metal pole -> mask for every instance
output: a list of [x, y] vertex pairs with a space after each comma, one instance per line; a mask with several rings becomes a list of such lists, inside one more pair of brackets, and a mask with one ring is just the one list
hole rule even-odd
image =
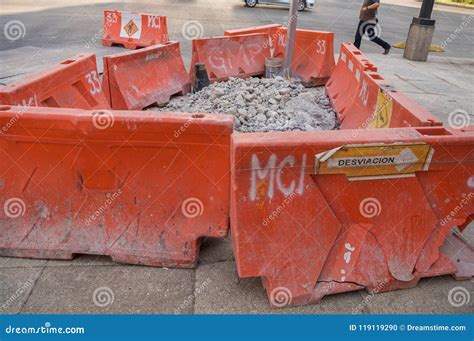
[[432, 9], [433, 11], [434, 0], [423, 0], [422, 5], [420, 11], [419, 18], [426, 19], [430, 19], [431, 17]]
[[283, 71], [283, 75], [288, 78], [292, 77], [291, 76], [291, 63], [293, 54], [295, 35], [296, 30], [297, 26], [298, 6], [299, 0], [291, 0], [288, 21], [288, 29], [286, 45], [285, 52], [285, 58]]

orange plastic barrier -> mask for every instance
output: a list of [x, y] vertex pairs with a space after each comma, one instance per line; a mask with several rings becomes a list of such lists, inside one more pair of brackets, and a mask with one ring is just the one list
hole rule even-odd
[[225, 80], [231, 77], [247, 77], [263, 75], [265, 70], [265, 59], [270, 57], [270, 49], [268, 43], [269, 38], [268, 34], [263, 33], [255, 34], [221, 37], [205, 38], [193, 40], [192, 47], [192, 56], [190, 74], [191, 82], [194, 79], [193, 68], [194, 63], [204, 63], [205, 65], [211, 82]]
[[0, 86], [0, 104], [16, 105], [27, 107], [32, 106], [55, 107], [90, 109], [103, 109], [110, 108], [102, 90], [94, 54], [80, 54], [69, 59], [63, 61], [38, 73], [26, 77], [13, 83], [4, 86]]
[[[295, 35], [295, 41], [291, 66], [291, 70], [294, 75], [301, 79], [302, 83], [306, 86], [315, 86], [324, 85], [331, 75], [335, 66], [334, 55], [334, 33], [330, 32], [316, 31], [297, 29]], [[279, 31], [279, 36], [275, 50], [275, 57], [284, 57], [286, 43], [287, 29], [282, 27]]]
[[384, 80], [377, 72], [376, 66], [369, 61], [365, 57], [353, 44], [343, 43], [337, 65], [331, 77], [326, 85], [326, 92], [333, 107], [338, 112], [341, 123], [341, 128], [350, 129], [378, 128], [420, 126], [438, 126], [442, 123], [422, 107], [398, 91]]
[[[365, 288], [373, 293], [415, 286], [421, 277], [458, 273], [457, 260], [439, 251], [453, 225], [462, 226], [474, 213], [474, 130], [452, 130], [441, 127], [421, 127], [416, 128], [367, 129], [362, 132], [354, 130], [252, 134], [234, 134], [232, 140], [231, 220], [233, 244], [238, 271], [241, 277], [261, 276], [271, 304], [276, 307], [316, 302], [326, 295]], [[463, 272], [465, 278], [474, 274]]]
[[198, 240], [202, 237], [223, 237], [227, 234], [229, 215], [229, 147], [233, 124], [232, 116], [221, 115], [131, 111], [90, 111], [56, 108], [28, 108], [19, 116], [19, 107], [0, 106], [0, 159], [9, 161], [0, 163], [2, 186], [0, 195], [0, 255], [35, 258], [72, 258], [75, 253], [110, 255], [114, 261], [157, 266], [192, 267], [196, 265], [198, 253]]
[[[302, 83], [306, 86], [316, 86], [325, 84], [331, 75], [335, 66], [334, 55], [334, 33], [330, 32], [316, 31], [297, 29], [295, 37], [295, 43], [291, 68], [294, 75], [301, 79]], [[256, 33], [267, 33], [269, 36], [269, 45], [271, 49], [271, 54], [273, 57], [284, 58], [285, 52], [287, 32], [287, 28], [277, 24], [225, 31], [224, 34], [228, 36]]]
[[172, 95], [179, 94], [187, 94], [190, 90], [190, 82], [183, 63], [178, 42], [172, 42], [161, 45], [157, 45], [134, 51], [126, 52], [104, 57], [104, 65], [103, 88], [108, 97], [112, 109], [121, 109], [136, 110], [145, 108], [153, 104], [162, 104], [167, 103]]
[[168, 35], [166, 17], [153, 14], [138, 13], [114, 10], [104, 10], [104, 23], [102, 39], [103, 46], [111, 46], [115, 44], [123, 45], [125, 48], [134, 49], [138, 47], [144, 47], [164, 43], [168, 41]]
[[247, 28], [241, 29], [237, 29], [224, 31], [224, 36], [232, 36], [248, 34], [263, 33], [267, 33], [269, 36], [268, 44], [271, 52], [271, 56], [274, 56], [274, 51], [277, 46], [278, 42], [278, 38], [280, 37], [279, 30], [282, 26], [279, 24], [268, 24], [270, 25], [265, 25]]

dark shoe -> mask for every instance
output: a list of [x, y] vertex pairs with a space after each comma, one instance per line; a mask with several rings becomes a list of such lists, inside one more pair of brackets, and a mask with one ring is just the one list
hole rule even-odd
[[386, 48], [383, 53], [383, 55], [385, 55], [389, 54], [389, 53], [391, 49], [391, 47], [387, 48]]

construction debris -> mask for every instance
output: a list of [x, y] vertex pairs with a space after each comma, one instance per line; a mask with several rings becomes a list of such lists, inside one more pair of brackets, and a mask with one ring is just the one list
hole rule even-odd
[[235, 116], [235, 130], [241, 132], [295, 131], [313, 131], [338, 129], [337, 113], [331, 108], [328, 98], [324, 95], [324, 88], [306, 88], [298, 82], [287, 80], [281, 77], [271, 79], [250, 78], [246, 79], [232, 78], [224, 82], [216, 82], [196, 93], [174, 98], [170, 102], [167, 106], [160, 108], [152, 107], [148, 110], [188, 112], [231, 114]]

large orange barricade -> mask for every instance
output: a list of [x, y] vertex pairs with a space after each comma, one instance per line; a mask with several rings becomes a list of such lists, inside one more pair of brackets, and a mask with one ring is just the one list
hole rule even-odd
[[[293, 75], [301, 79], [302, 83], [306, 86], [317, 86], [325, 84], [331, 75], [335, 66], [334, 55], [334, 32], [329, 32], [297, 29], [295, 36], [295, 42], [291, 70]], [[267, 33], [269, 36], [269, 42], [272, 57], [284, 58], [285, 52], [287, 33], [287, 28], [275, 24], [225, 31], [224, 34], [228, 36], [257, 33]]]
[[331, 77], [326, 85], [326, 92], [334, 109], [338, 112], [341, 123], [341, 128], [348, 129], [382, 128], [412, 126], [436, 126], [442, 123], [422, 107], [387, 83], [377, 72], [377, 67], [368, 60], [353, 44], [342, 43], [338, 63]]
[[234, 134], [232, 144], [231, 220], [233, 244], [238, 272], [241, 277], [261, 276], [272, 306], [298, 305], [316, 301], [329, 294], [365, 288], [373, 293], [415, 286], [420, 278], [462, 272], [462, 277], [472, 276], [456, 266], [457, 259], [439, 251], [453, 226], [461, 226], [474, 215], [474, 130], [453, 130], [442, 127], [421, 127], [417, 128], [402, 128], [278, 133]]
[[79, 54], [33, 75], [29, 75], [17, 81], [4, 86], [0, 86], [0, 104], [14, 105], [27, 107], [32, 106], [55, 107], [87, 109], [103, 109], [110, 108], [102, 90], [94, 54]]
[[280, 29], [282, 26], [279, 24], [268, 24], [270, 25], [265, 25], [240, 29], [228, 30], [224, 31], [224, 36], [232, 36], [248, 34], [263, 33], [267, 33], [269, 36], [268, 44], [271, 52], [271, 56], [274, 56], [274, 52], [276, 47], [277, 47]]
[[269, 38], [268, 34], [264, 33], [258, 33], [258, 34], [240, 35], [235, 36], [195, 39], [192, 44], [192, 56], [190, 72], [190, 77], [192, 81], [194, 77], [194, 69], [193, 65], [197, 63], [204, 63], [205, 65], [211, 82], [226, 80], [230, 77], [240, 77], [244, 78], [254, 76], [263, 75], [265, 70], [265, 59], [270, 57], [270, 50], [268, 42]]
[[[324, 85], [331, 75], [335, 66], [334, 55], [334, 32], [329, 32], [297, 29], [295, 35], [295, 41], [291, 66], [291, 70], [294, 76], [298, 77], [305, 86], [315, 86]], [[280, 27], [274, 56], [283, 58], [286, 45], [287, 29]]]
[[168, 102], [171, 96], [177, 94], [187, 94], [190, 90], [190, 82], [183, 63], [178, 42], [172, 42], [161, 45], [157, 45], [134, 51], [121, 53], [104, 57], [104, 67], [103, 88], [108, 97], [112, 109], [120, 109], [137, 110], [156, 104], [160, 105]]
[[232, 116], [222, 115], [129, 111], [87, 111], [75, 109], [47, 108], [28, 108], [0, 106], [0, 158], [6, 161], [0, 163], [1, 190], [0, 195], [0, 255], [39, 258], [70, 258], [77, 253], [108, 255], [115, 261], [156, 266], [191, 267], [196, 265], [198, 253], [198, 240], [202, 237], [223, 237], [227, 234], [229, 215], [229, 146], [233, 125]]
[[111, 46], [115, 44], [123, 45], [125, 48], [134, 49], [138, 47], [144, 47], [164, 43], [168, 41], [168, 35], [166, 17], [153, 14], [141, 13], [113, 10], [104, 10], [104, 24], [102, 38], [102, 44], [105, 46]]

